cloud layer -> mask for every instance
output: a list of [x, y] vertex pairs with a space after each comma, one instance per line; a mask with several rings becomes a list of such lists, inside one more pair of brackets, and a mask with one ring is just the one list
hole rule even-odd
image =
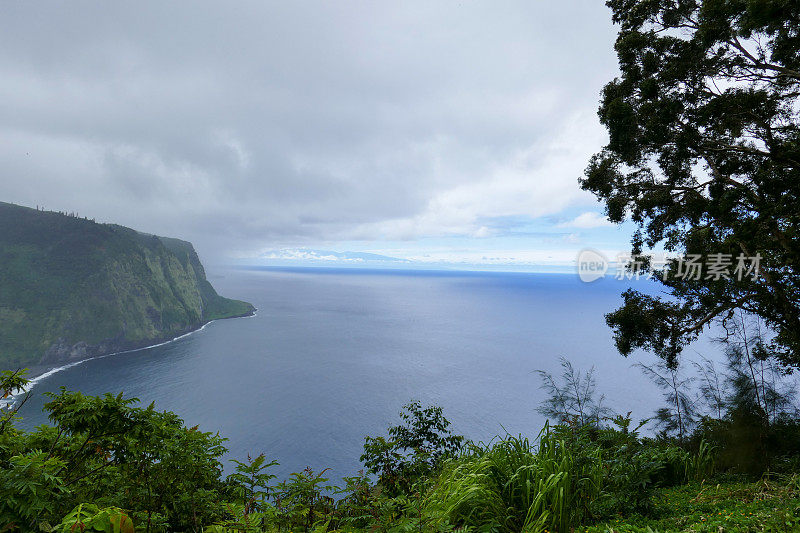
[[503, 2], [134, 2], [70, 2], [43, 6], [28, 2], [5, 2], [0, 9], [0, 200], [72, 211], [148, 231], [191, 239], [206, 254], [231, 254], [274, 247], [355, 241], [382, 242], [451, 235], [485, 240], [510, 229], [493, 223], [499, 218], [556, 216], [567, 208], [593, 205], [576, 183], [589, 156], [603, 144], [604, 134], [594, 115], [600, 88], [617, 73], [612, 48], [614, 30], [601, 3]]

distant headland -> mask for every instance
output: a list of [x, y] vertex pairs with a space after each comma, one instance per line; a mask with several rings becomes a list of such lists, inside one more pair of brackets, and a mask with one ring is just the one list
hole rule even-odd
[[191, 242], [146, 234], [116, 224], [101, 224], [73, 214], [41, 210], [0, 202], [0, 369], [31, 367], [35, 375], [50, 368], [93, 357], [140, 348], [170, 340], [199, 328], [212, 320], [253, 315], [255, 308], [249, 303], [220, 296], [206, 278], [205, 272]]

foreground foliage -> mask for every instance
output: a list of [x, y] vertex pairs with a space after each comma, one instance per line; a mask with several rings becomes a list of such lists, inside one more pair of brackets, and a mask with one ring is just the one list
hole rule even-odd
[[[628, 415], [582, 420], [567, 407], [556, 426], [546, 425], [536, 440], [509, 435], [484, 444], [466, 442], [452, 431], [440, 408], [411, 403], [401, 411], [401, 424], [390, 428], [386, 437], [366, 437], [362, 459], [371, 473], [347, 478], [338, 487], [322, 472], [306, 469], [278, 482], [270, 471], [277, 463], [262, 456], [234, 462], [236, 472], [224, 477], [220, 458], [225, 451], [223, 437], [186, 426], [175, 414], [136, 406], [136, 400], [119, 396], [93, 397], [62, 390], [46, 404], [52, 424], [27, 433], [14, 428], [17, 405], [0, 417], [0, 531], [98, 532], [119, 533], [185, 531], [216, 533], [324, 531], [441, 532], [458, 530], [502, 533], [587, 530], [594, 531], [793, 531], [800, 528], [800, 477], [774, 474], [753, 482], [739, 474], [714, 472], [723, 455], [709, 442], [677, 444], [676, 440], [641, 438]], [[26, 383], [21, 373], [4, 372], [1, 387], [4, 397]], [[779, 463], [791, 471], [792, 460]]]
[[791, 532], [800, 531], [800, 496], [799, 485], [800, 479], [796, 476], [765, 479], [752, 483], [731, 481], [719, 484], [699, 483], [659, 490], [654, 499], [654, 508], [650, 516], [631, 516], [620, 518], [582, 529], [586, 532], [597, 533], [617, 532], [622, 533], [679, 532]]

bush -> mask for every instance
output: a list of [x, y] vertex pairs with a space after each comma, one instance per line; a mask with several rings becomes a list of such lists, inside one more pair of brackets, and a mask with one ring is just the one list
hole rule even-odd
[[524, 437], [508, 437], [488, 446], [474, 446], [463, 456], [451, 462], [437, 481], [430, 506], [452, 525], [475, 527], [481, 531], [501, 531], [505, 532], [551, 530], [565, 531], [588, 515], [588, 504], [601, 492], [602, 466], [599, 448], [581, 456], [550, 429], [546, 428], [541, 434], [536, 448]]
[[379, 437], [365, 437], [364, 452], [360, 458], [370, 472], [378, 475], [380, 484], [390, 495], [395, 496], [409, 492], [413, 484], [422, 478], [430, 476], [437, 471], [446, 460], [456, 455], [464, 442], [464, 437], [452, 434], [449, 421], [443, 416], [442, 408], [435, 406], [423, 408], [419, 402], [414, 401], [404, 406], [400, 413], [403, 424], [388, 428], [389, 438]]
[[[56, 524], [76, 509], [81, 510], [76, 517], [82, 520], [88, 509], [129, 509], [131, 517], [151, 532], [163, 526], [173, 530], [197, 529], [221, 516], [225, 483], [221, 478], [222, 467], [218, 458], [224, 453], [223, 438], [186, 427], [181, 419], [173, 413], [156, 411], [152, 405], [147, 408], [135, 407], [136, 399], [117, 396], [92, 397], [61, 389], [45, 406], [54, 427], [41, 426], [31, 433], [15, 430], [12, 421], [15, 410], [0, 417], [0, 530], [25, 531], [37, 524]], [[8, 390], [10, 385], [0, 383], [0, 389]], [[7, 382], [18, 377], [6, 374]]]
[[[751, 486], [717, 476], [731, 491], [706, 483], [728, 456], [717, 451], [731, 451], [733, 420], [705, 421], [693, 439], [680, 448], [667, 440], [641, 438], [628, 415], [581, 423], [580, 418], [570, 417], [565, 424], [546, 425], [534, 443], [522, 436], [508, 436], [485, 444], [462, 444], [463, 438], [452, 434], [440, 408], [408, 404], [401, 414], [403, 424], [389, 429], [389, 437], [366, 438], [364, 462], [381, 477], [374, 483], [365, 473], [346, 479], [344, 489], [331, 485], [323, 472], [307, 469], [273, 485], [272, 465], [263, 455], [236, 464], [236, 472], [223, 479], [220, 461], [223, 438], [186, 427], [175, 414], [137, 407], [134, 400], [119, 396], [89, 397], [61, 390], [45, 405], [55, 426], [24, 433], [13, 426], [14, 410], [0, 415], [0, 531], [99, 531], [133, 533], [134, 524], [146, 532], [189, 531], [236, 533], [348, 531], [442, 533], [462, 529], [500, 533], [556, 531], [564, 532], [592, 524], [613, 523], [613, 531], [676, 530], [687, 524], [723, 524], [726, 519], [751, 527], [758, 522], [750, 516], [712, 516], [710, 509], [739, 497], [735, 512], [755, 512], [762, 524], [798, 526], [800, 482], [797, 476], [784, 479], [773, 476]], [[769, 450], [786, 452], [781, 463], [787, 470], [797, 463], [796, 443], [780, 443], [778, 439], [797, 437], [798, 423], [788, 419], [774, 422], [765, 442]], [[664, 501], [665, 493], [681, 501], [680, 517]], [[781, 520], [765, 519], [771, 513]]]

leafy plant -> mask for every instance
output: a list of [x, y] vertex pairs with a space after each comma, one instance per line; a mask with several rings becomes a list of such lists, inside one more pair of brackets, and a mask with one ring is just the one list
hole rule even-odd
[[264, 509], [267, 504], [269, 493], [270, 483], [276, 476], [265, 472], [270, 468], [280, 464], [276, 461], [267, 462], [264, 453], [253, 459], [248, 455], [247, 462], [232, 460], [236, 465], [236, 472], [228, 476], [228, 481], [234, 488], [234, 497], [239, 501], [244, 502], [243, 513], [246, 515]]
[[58, 503], [68, 491], [63, 479], [59, 474], [65, 466], [64, 462], [41, 451], [32, 451], [10, 457], [5, 467], [0, 470], [0, 531], [28, 529], [42, 517], [51, 517], [58, 507]]
[[400, 413], [402, 424], [388, 428], [389, 438], [379, 437], [366, 437], [361, 460], [370, 471], [378, 475], [380, 484], [392, 495], [408, 492], [415, 481], [438, 470], [445, 460], [456, 455], [464, 442], [464, 437], [453, 434], [449, 428], [450, 423], [443, 415], [441, 407], [435, 406], [423, 408], [419, 402], [413, 401], [403, 407]]
[[706, 441], [702, 440], [696, 453], [692, 454], [687, 454], [685, 467], [688, 480], [697, 481], [709, 480], [715, 471], [715, 447], [711, 445]]
[[[225, 483], [220, 479], [221, 467], [218, 459], [224, 451], [221, 437], [189, 428], [173, 413], [156, 411], [152, 405], [146, 408], [135, 407], [136, 399], [110, 395], [99, 397], [87, 396], [62, 389], [44, 405], [55, 427], [42, 426], [31, 432], [19, 432], [11, 422], [3, 426], [0, 436], [0, 528], [24, 531], [39, 524], [59, 522], [64, 515], [81, 504], [96, 505], [101, 509], [111, 508], [132, 509], [130, 514], [145, 531], [155, 531], [168, 526], [172, 530], [195, 529], [220, 517]], [[5, 373], [0, 388], [6, 390], [24, 385], [19, 373]]]
[[90, 504], [80, 504], [64, 517], [60, 524], [51, 530], [54, 533], [94, 532], [92, 531], [107, 533], [135, 533], [134, 521], [122, 510], [115, 507], [100, 508], [96, 505]]
[[309, 531], [321, 521], [326, 522], [334, 506], [333, 500], [328, 494], [332, 493], [336, 488], [328, 483], [329, 479], [324, 476], [327, 469], [317, 473], [308, 467], [301, 472], [291, 474], [290, 479], [277, 485], [274, 496], [276, 506], [278, 525], [290, 531], [298, 529]]

